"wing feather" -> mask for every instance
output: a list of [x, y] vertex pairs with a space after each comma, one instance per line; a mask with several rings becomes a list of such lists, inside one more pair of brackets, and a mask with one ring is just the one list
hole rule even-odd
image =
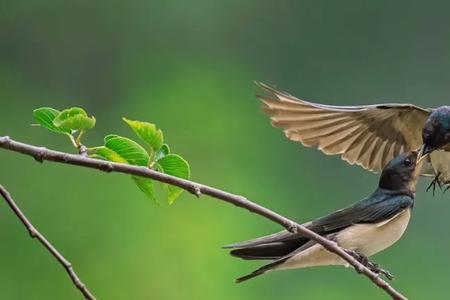
[[422, 144], [421, 131], [431, 111], [411, 104], [383, 104], [360, 106], [338, 106], [318, 104], [299, 99], [284, 92], [278, 91], [260, 82], [260, 86], [271, 96], [257, 96], [263, 103], [263, 110], [270, 116], [273, 126], [283, 130], [287, 138], [299, 142], [308, 147], [316, 147], [327, 155], [339, 155], [350, 164], [357, 164], [370, 171], [380, 171], [389, 161], [402, 152], [417, 149]]
[[395, 196], [381, 197], [375, 201], [371, 199], [357, 203], [347, 208], [342, 209], [311, 222], [308, 228], [320, 234], [329, 234], [341, 229], [345, 228], [353, 224], [368, 223], [377, 223], [389, 219], [407, 208], [413, 206], [413, 200], [411, 197], [404, 195]]

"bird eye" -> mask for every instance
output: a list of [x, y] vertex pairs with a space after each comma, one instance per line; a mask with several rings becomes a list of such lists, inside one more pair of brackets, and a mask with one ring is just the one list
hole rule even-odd
[[404, 165], [408, 167], [412, 165], [412, 162], [410, 158], [406, 158], [404, 161]]

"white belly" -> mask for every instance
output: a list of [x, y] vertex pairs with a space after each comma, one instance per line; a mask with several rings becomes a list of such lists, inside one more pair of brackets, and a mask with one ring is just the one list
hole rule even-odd
[[350, 227], [340, 232], [337, 236], [337, 241], [339, 245], [347, 249], [355, 250], [367, 256], [373, 255], [389, 247], [399, 240], [405, 231], [409, 222], [411, 213], [411, 209], [408, 209], [403, 212], [398, 214], [389, 220], [376, 224], [361, 224]]
[[[375, 254], [389, 247], [401, 238], [407, 227], [411, 214], [411, 209], [408, 209], [403, 212], [386, 221], [376, 224], [360, 224], [352, 226], [340, 232], [336, 235], [336, 242], [342, 247], [348, 249], [355, 250], [367, 256]], [[324, 248], [319, 243], [297, 254], [276, 269], [281, 269], [302, 268], [315, 266], [334, 265], [347, 265], [347, 262], [335, 254], [330, 252]]]

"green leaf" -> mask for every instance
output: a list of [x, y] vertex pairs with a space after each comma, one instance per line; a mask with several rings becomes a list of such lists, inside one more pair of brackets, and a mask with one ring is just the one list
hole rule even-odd
[[163, 134], [161, 130], [156, 128], [154, 124], [146, 122], [136, 121], [131, 120], [124, 118], [122, 119], [128, 124], [138, 137], [148, 144], [152, 149], [155, 152], [160, 149], [163, 144]]
[[[149, 160], [149, 156], [145, 149], [133, 140], [123, 137], [116, 135], [109, 135], [105, 137], [105, 147], [113, 151], [120, 157], [129, 163], [133, 165], [148, 166]], [[110, 152], [109, 155], [113, 155]]]
[[[174, 154], [168, 154], [162, 158], [157, 161], [157, 166], [162, 172], [167, 174], [185, 179], [189, 179], [190, 175], [190, 169], [189, 165], [186, 160], [184, 160], [181, 156]], [[180, 188], [175, 186], [170, 185], [166, 185], [168, 193], [168, 201], [171, 205], [180, 195], [184, 190]]]
[[168, 174], [185, 179], [189, 179], [190, 175], [190, 169], [189, 165], [186, 160], [185, 160], [180, 156], [176, 154], [169, 154], [157, 161], [158, 164], [161, 168], [164, 173]]
[[94, 117], [89, 117], [85, 111], [82, 108], [75, 107], [66, 109], [61, 112], [54, 118], [53, 123], [54, 126], [61, 130], [68, 131], [78, 131], [92, 129], [95, 125], [96, 121]]
[[170, 149], [168, 145], [167, 144], [163, 144], [160, 149], [156, 152], [155, 157], [155, 159], [156, 161], [160, 159], [169, 154], [170, 154]]
[[49, 107], [42, 107], [37, 109], [33, 110], [33, 115], [36, 121], [43, 127], [53, 132], [63, 134], [70, 133], [70, 131], [64, 130], [60, 128], [57, 128], [53, 123], [54, 119], [61, 113], [57, 110]]
[[154, 194], [154, 182], [150, 179], [142, 177], [136, 176], [132, 176], [132, 178], [141, 191], [146, 195], [152, 200], [156, 203], [159, 204]]
[[128, 161], [122, 157], [114, 151], [106, 147], [102, 146], [95, 149], [95, 154], [90, 156], [97, 158], [97, 157], [110, 161], [121, 163], [127, 163], [128, 165]]
[[[147, 166], [149, 161], [149, 156], [143, 147], [130, 139], [115, 135], [109, 135], [105, 137], [105, 146], [95, 148], [95, 153], [90, 157], [97, 157], [114, 162], [134, 164], [133, 165]], [[158, 203], [154, 194], [154, 182], [150, 179], [137, 176], [132, 176], [133, 180], [140, 190], [152, 200]]]

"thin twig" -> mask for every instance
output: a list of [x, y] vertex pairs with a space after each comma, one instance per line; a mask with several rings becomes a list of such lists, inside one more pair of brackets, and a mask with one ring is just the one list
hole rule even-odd
[[33, 157], [41, 163], [45, 160], [97, 169], [107, 172], [116, 172], [135, 175], [152, 179], [179, 187], [199, 197], [203, 194], [208, 195], [214, 198], [230, 203], [266, 218], [282, 226], [292, 233], [299, 233], [315, 241], [331, 252], [335, 253], [354, 267], [357, 272], [366, 276], [376, 285], [388, 293], [394, 300], [407, 300], [407, 298], [397, 291], [391, 286], [376, 274], [359, 262], [344, 249], [340, 247], [334, 242], [279, 214], [248, 200], [244, 197], [224, 191], [205, 185], [165, 174], [143, 167], [111, 162], [47, 149], [15, 141], [6, 136], [0, 138], [0, 147], [9, 150], [29, 155]]
[[9, 193], [1, 184], [0, 187], [0, 194], [23, 224], [27, 229], [31, 237], [38, 239], [43, 246], [52, 254], [65, 269], [70, 277], [73, 283], [80, 291], [83, 295], [85, 299], [90, 300], [96, 300], [95, 296], [90, 292], [86, 286], [80, 279], [74, 270], [72, 264], [50, 243], [33, 225], [27, 218], [23, 212], [22, 212]]

